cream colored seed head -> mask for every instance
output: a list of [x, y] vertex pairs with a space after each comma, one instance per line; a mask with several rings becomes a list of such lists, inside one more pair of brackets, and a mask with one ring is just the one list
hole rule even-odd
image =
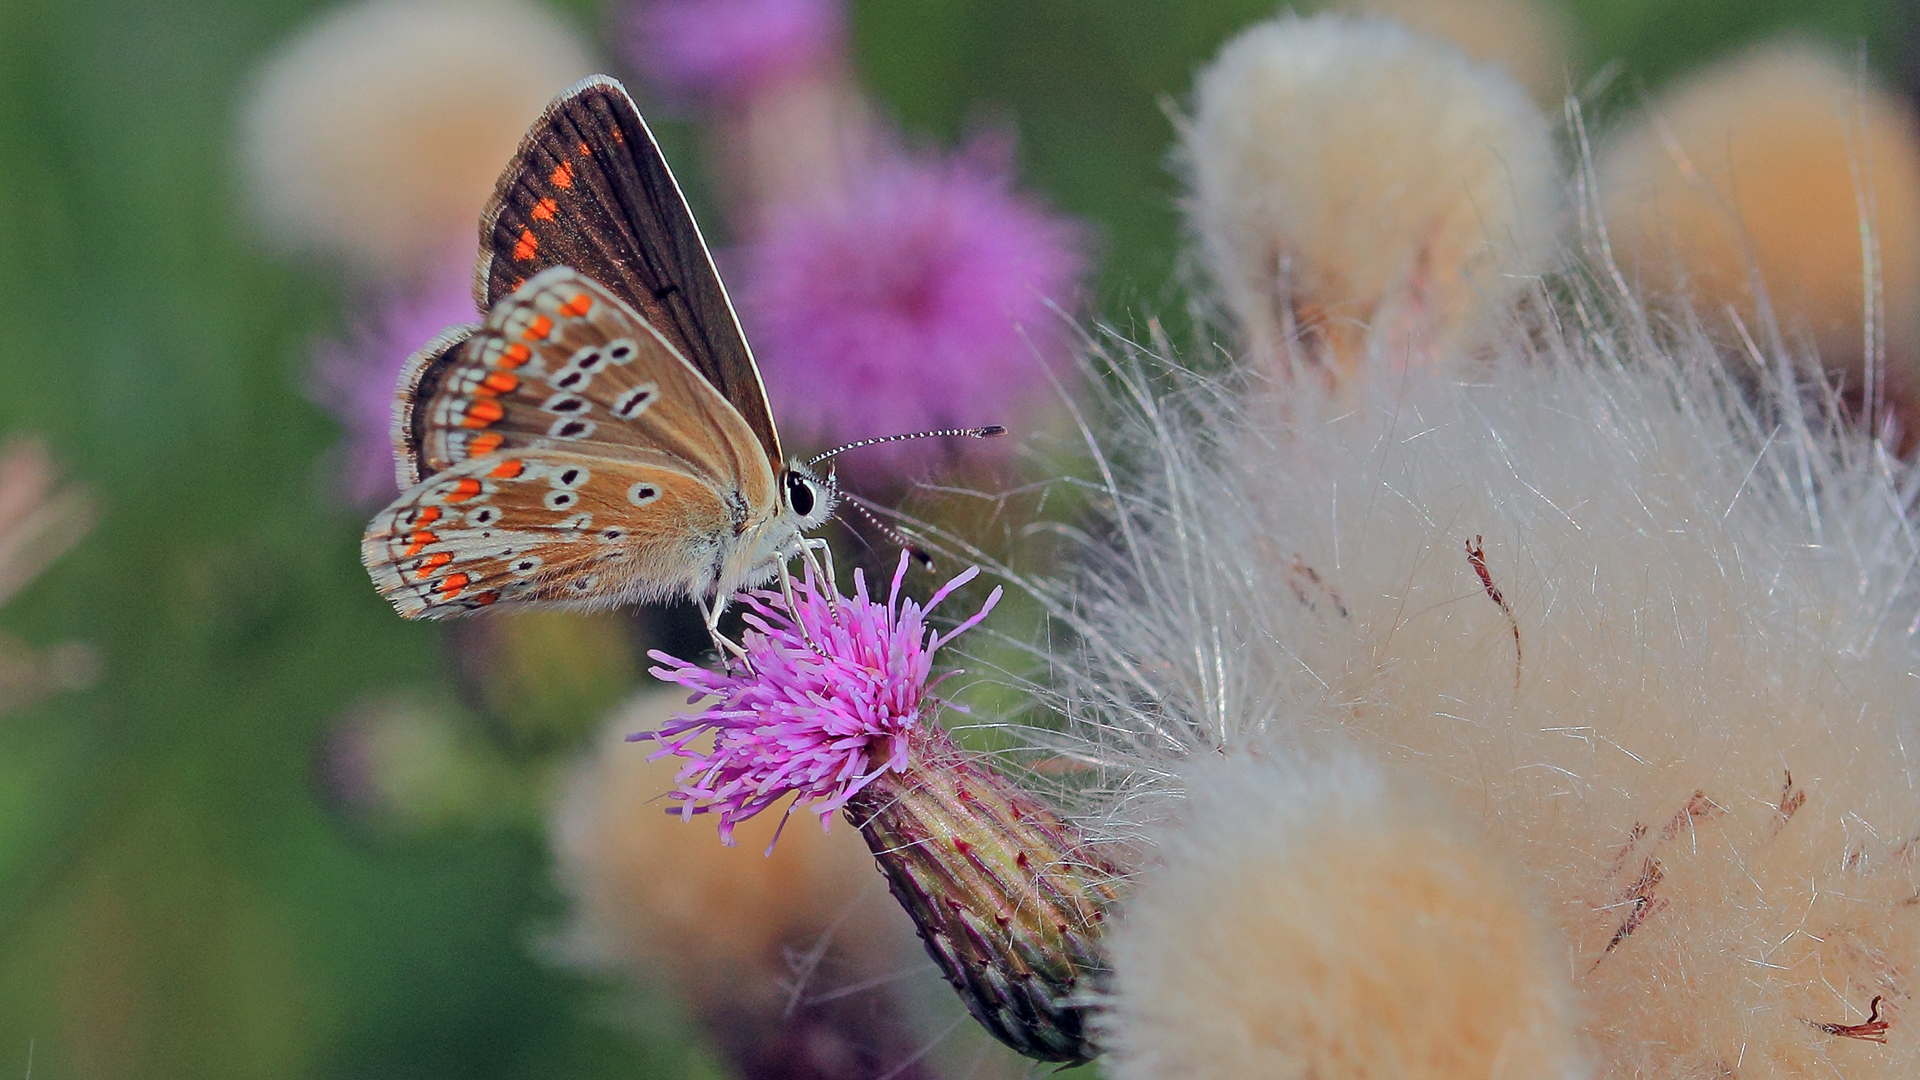
[[[1299, 1044], [1301, 1060], [1334, 1061], [1361, 1009], [1334, 1006], [1324, 987], [1361, 986], [1379, 970], [1433, 1002], [1453, 995], [1411, 942], [1374, 953], [1341, 939], [1381, 938], [1388, 916], [1310, 941], [1301, 924], [1347, 928], [1367, 910], [1355, 881], [1397, 881], [1405, 911], [1434, 910], [1420, 883], [1447, 851], [1492, 911], [1525, 900], [1574, 996], [1581, 1046], [1603, 1077], [1910, 1078], [1920, 1073], [1912, 1007], [1920, 958], [1920, 797], [1912, 751], [1920, 705], [1920, 562], [1909, 513], [1913, 469], [1855, 431], [1830, 429], [1828, 404], [1799, 384], [1773, 385], [1696, 323], [1674, 331], [1591, 272], [1557, 281], [1535, 323], [1502, 340], [1466, 380], [1439, 366], [1380, 373], [1338, 396], [1300, 387], [1282, 437], [1243, 404], [1176, 386], [1168, 399], [1205, 406], [1147, 414], [1105, 452], [1144, 465], [1109, 502], [1126, 510], [1110, 552], [1089, 544], [1072, 609], [1083, 653], [1055, 652], [1095, 761], [1119, 793], [1087, 818], [1109, 835], [1157, 838], [1161, 859], [1122, 908], [1113, 959], [1124, 1012], [1115, 1051], [1162, 1063], [1205, 1050], [1181, 1031], [1202, 1021], [1186, 999], [1256, 1002], [1260, 986], [1341, 1019], [1253, 1044]], [[1392, 777], [1377, 809], [1336, 789], [1302, 812], [1281, 775], [1268, 793], [1190, 764], [1257, 752], [1296, 755], [1333, 740]], [[1173, 944], [1128, 950], [1127, 919], [1177, 907], [1156, 892], [1186, 897], [1192, 916], [1233, 930], [1158, 924]], [[1239, 1075], [1386, 1077], [1403, 1071], [1245, 1069]], [[1202, 824], [1153, 831], [1184, 792]], [[1520, 887], [1503, 894], [1468, 856], [1508, 868]], [[1291, 939], [1327, 973], [1303, 975], [1300, 957], [1254, 944]], [[1402, 792], [1421, 787], [1448, 813], [1429, 813]], [[1393, 1023], [1374, 1023], [1367, 1038], [1400, 1047]], [[1461, 963], [1462, 995], [1480, 995], [1481, 974]], [[1473, 831], [1435, 835], [1449, 816]]]
[[262, 65], [243, 108], [239, 154], [255, 210], [272, 238], [288, 247], [336, 257], [361, 274], [415, 273], [451, 246], [471, 243], [484, 204], [527, 127], [555, 95], [594, 69], [588, 51], [574, 32], [541, 7], [512, 0], [371, 0], [334, 10], [292, 36]]
[[1402, 777], [1395, 783], [1356, 756], [1312, 763], [1244, 753], [1192, 769], [1190, 804], [1159, 838], [1160, 864], [1143, 873], [1109, 941], [1115, 964], [1113, 1008], [1105, 1017], [1110, 1074], [1118, 1080], [1235, 1080], [1247, 1077], [1539, 1080], [1578, 1076], [1565, 973], [1513, 871], [1468, 828], [1440, 812]]
[[1420, 359], [1473, 336], [1489, 312], [1501, 307], [1553, 251], [1561, 187], [1548, 122], [1512, 77], [1387, 21], [1323, 15], [1305, 19], [1287, 16], [1256, 25], [1228, 43], [1197, 81], [1193, 116], [1183, 132], [1182, 159], [1188, 175], [1187, 217], [1221, 301], [1256, 357], [1271, 359], [1287, 353], [1296, 328], [1307, 357], [1353, 371], [1368, 350]]
[[[1864, 78], [1859, 65], [1810, 42], [1774, 42], [1728, 60], [1663, 94], [1640, 119], [1601, 150], [1601, 202], [1618, 262], [1659, 303], [1679, 293], [1705, 316], [1718, 320], [1730, 305], [1752, 326], [1763, 294], [1789, 340], [1809, 338], [1827, 369], [1847, 373], [1851, 386], [1860, 387], [1870, 314], [1885, 333], [1889, 385], [1896, 399], [1920, 396], [1920, 134], [1909, 106]], [[1866, 236], [1877, 252], [1881, 294], [1871, 312], [1865, 303]]]
[[574, 899], [575, 921], [565, 943], [571, 959], [583, 966], [669, 981], [703, 1009], [723, 1007], [753, 1015], [778, 1015], [785, 1006], [792, 977], [785, 950], [809, 950], [850, 913], [860, 929], [833, 936], [836, 950], [870, 974], [896, 970], [915, 949], [910, 922], [890, 898], [857, 831], [845, 826], [824, 834], [809, 815], [790, 822], [769, 855], [765, 853], [782, 816], [771, 812], [737, 826], [738, 846], [721, 846], [710, 826], [683, 822], [660, 793], [672, 790], [680, 759], [648, 760], [656, 745], [624, 741], [627, 733], [658, 728], [686, 703], [679, 691], [649, 691], [615, 716], [593, 756], [568, 779], [550, 833], [561, 882]]
[[1553, 105], [1567, 93], [1571, 49], [1569, 29], [1562, 14], [1537, 0], [1352, 0], [1341, 6], [1358, 13], [1397, 20], [1415, 32], [1454, 44], [1472, 61], [1495, 64], [1510, 72], [1540, 102]]

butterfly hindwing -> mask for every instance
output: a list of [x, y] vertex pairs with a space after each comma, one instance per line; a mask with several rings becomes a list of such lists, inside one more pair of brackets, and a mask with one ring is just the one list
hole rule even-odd
[[680, 189], [634, 103], [616, 80], [594, 75], [562, 94], [533, 125], [499, 182], [481, 222], [481, 256], [476, 270], [475, 297], [485, 311], [545, 268], [567, 265], [610, 288], [662, 334], [743, 417], [773, 469], [783, 460], [762, 383], [734, 311]]
[[565, 266], [543, 271], [495, 306], [485, 325], [450, 352], [423, 351], [411, 394], [403, 390], [401, 449], [413, 462], [414, 481], [472, 458], [519, 449], [564, 449], [583, 455], [628, 457], [640, 451], [664, 454], [723, 491], [736, 492], [748, 508], [762, 510], [772, 506], [774, 478], [744, 420], [665, 339], [604, 288]]
[[396, 484], [403, 491], [417, 483], [423, 477], [420, 449], [423, 430], [416, 427], [416, 415], [422, 403], [433, 400], [447, 372], [458, 362], [463, 345], [481, 328], [471, 325], [458, 325], [448, 328], [411, 356], [402, 371], [399, 382], [399, 393], [394, 406], [391, 436], [395, 453]]
[[498, 453], [464, 461], [410, 488], [373, 520], [364, 536], [361, 555], [378, 589], [406, 618], [440, 618], [496, 605], [555, 604], [579, 608], [600, 608], [705, 592], [713, 581], [725, 542], [734, 536], [737, 515], [713, 485], [663, 454], [615, 460], [555, 449]]

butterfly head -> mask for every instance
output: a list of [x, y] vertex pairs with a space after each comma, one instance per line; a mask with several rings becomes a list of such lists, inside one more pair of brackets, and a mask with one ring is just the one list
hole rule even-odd
[[839, 491], [831, 476], [824, 480], [814, 474], [806, 465], [796, 461], [789, 461], [782, 470], [779, 478], [780, 496], [783, 509], [797, 530], [804, 532], [823, 524], [831, 515], [839, 500]]

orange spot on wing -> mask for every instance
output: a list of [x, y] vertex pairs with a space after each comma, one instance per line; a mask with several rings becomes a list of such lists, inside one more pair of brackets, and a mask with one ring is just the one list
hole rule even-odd
[[587, 315], [591, 310], [593, 301], [589, 295], [583, 292], [577, 295], [558, 309], [561, 314], [571, 317], [581, 317]]
[[504, 409], [498, 402], [490, 399], [482, 399], [471, 402], [463, 412], [462, 425], [469, 428], [485, 427], [499, 420], [504, 414]]
[[429, 577], [435, 569], [451, 561], [452, 557], [451, 553], [442, 551], [428, 555], [423, 559], [417, 572], [417, 576], [421, 578]]
[[551, 318], [543, 314], [535, 317], [529, 324], [523, 336], [528, 340], [544, 339], [552, 331], [553, 323]]
[[555, 218], [557, 210], [557, 202], [551, 198], [541, 198], [530, 211], [530, 217], [535, 220], [549, 221]]
[[581, 156], [589, 156], [591, 153], [591, 147], [585, 142], [578, 143], [578, 151]]
[[524, 465], [522, 461], [515, 459], [510, 459], [499, 464], [489, 473], [492, 477], [504, 479], [512, 479], [520, 476], [524, 469]]
[[494, 394], [505, 394], [513, 392], [518, 386], [520, 381], [517, 376], [504, 372], [492, 372], [481, 383], [481, 388]]
[[433, 532], [422, 529], [416, 531], [409, 536], [409, 545], [405, 551], [405, 557], [411, 557], [416, 555], [428, 545], [437, 542], [437, 538]]
[[460, 572], [455, 572], [450, 574], [440, 583], [439, 590], [444, 596], [451, 598], [457, 595], [471, 580], [467, 574]]
[[488, 606], [498, 601], [500, 594], [496, 591], [489, 591], [474, 595], [469, 601], [478, 606]]
[[481, 492], [482, 484], [476, 479], [468, 477], [458, 481], [453, 491], [446, 496], [446, 502], [461, 502], [471, 498]]
[[442, 515], [439, 507], [429, 506], [420, 510], [415, 519], [415, 524], [424, 527], [438, 520]]
[[504, 442], [504, 437], [498, 433], [488, 432], [474, 437], [468, 445], [469, 456], [476, 457], [483, 456], [492, 452]]
[[556, 186], [563, 189], [570, 189], [573, 185], [573, 168], [571, 162], [564, 161], [555, 168], [550, 176], [550, 181]]
[[519, 343], [514, 343], [507, 346], [495, 360], [495, 366], [505, 369], [517, 368], [527, 363], [531, 357], [531, 351], [526, 345]]
[[523, 230], [512, 252], [513, 258], [519, 261], [524, 261], [532, 259], [538, 250], [538, 239], [529, 228]]

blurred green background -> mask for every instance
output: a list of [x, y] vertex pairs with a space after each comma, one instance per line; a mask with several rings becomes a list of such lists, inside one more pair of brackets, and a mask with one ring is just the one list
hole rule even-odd
[[[562, 914], [545, 858], [539, 769], [593, 724], [641, 667], [631, 655], [573, 657], [567, 695], [464, 692], [442, 627], [403, 624], [373, 592], [356, 558], [363, 518], [329, 498], [320, 465], [338, 427], [300, 391], [309, 343], [347, 326], [339, 284], [321, 269], [264, 255], [241, 209], [233, 137], [240, 87], [261, 56], [325, 5], [295, 0], [3, 0], [0, 24], [0, 432], [38, 432], [102, 508], [94, 533], [2, 612], [0, 629], [36, 644], [85, 639], [103, 658], [99, 683], [0, 715], [0, 1075], [41, 1077], [632, 1077], [712, 1074], [711, 1056], [667, 1017], [640, 1030], [604, 1021], [606, 987], [541, 963], [536, 945]], [[854, 5], [855, 56], [863, 82], [912, 131], [949, 144], [982, 118], [1017, 124], [1023, 180], [1097, 226], [1103, 240], [1098, 312], [1116, 322], [1173, 307], [1178, 234], [1164, 105], [1230, 32], [1274, 9], [1261, 0], [872, 0]], [[1649, 88], [1738, 44], [1791, 26], [1855, 48], [1891, 78], [1919, 31], [1899, 0], [1584, 0], [1562, 6], [1578, 48], [1571, 85], [1618, 60], [1622, 88]], [[369, 694], [406, 692], [471, 718], [471, 739], [451, 752], [482, 796], [409, 810], [419, 828], [370, 825], [317, 782], [317, 758], [341, 714]], [[562, 7], [590, 37], [604, 38], [609, 12], [580, 0]], [[668, 152], [692, 145], [685, 128], [667, 125]]]

